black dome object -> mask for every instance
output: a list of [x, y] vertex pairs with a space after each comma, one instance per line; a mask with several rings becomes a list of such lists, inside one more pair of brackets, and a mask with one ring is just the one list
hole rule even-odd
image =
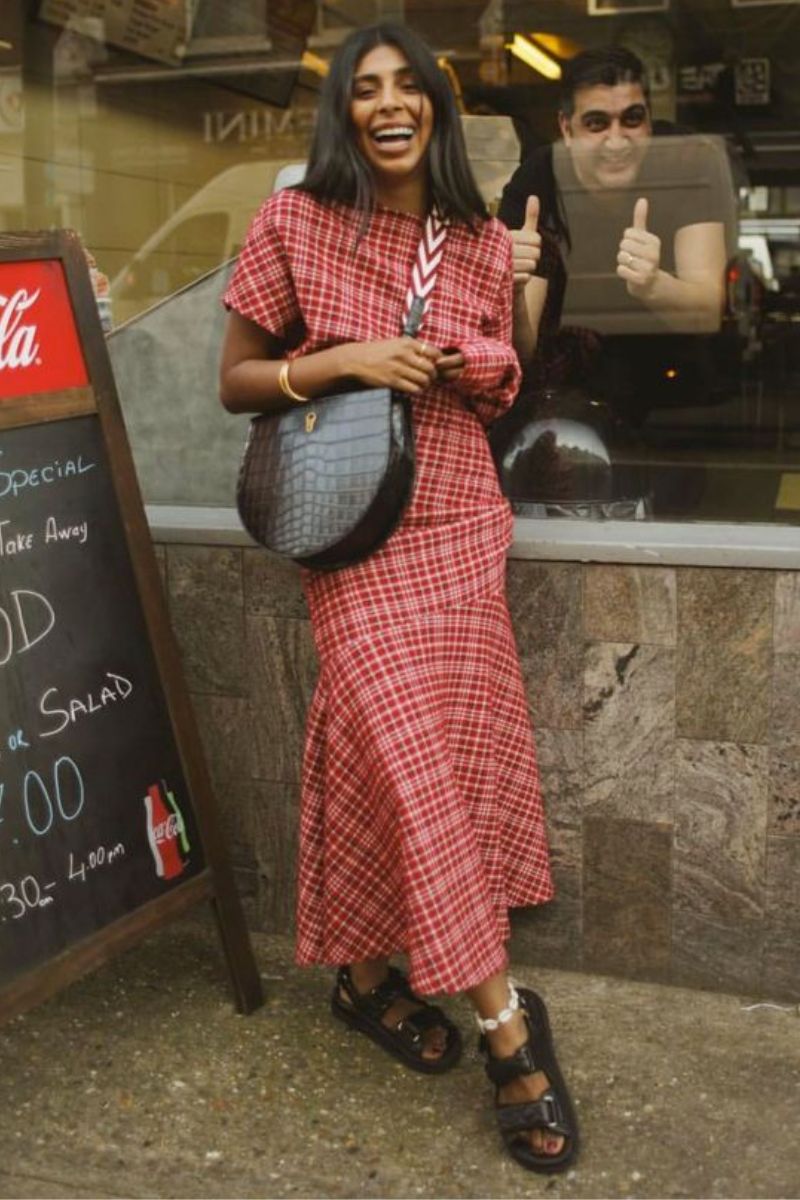
[[621, 498], [614, 495], [614, 471], [609, 451], [600, 434], [587, 423], [562, 416], [533, 417], [506, 430], [504, 438], [493, 441], [493, 452], [503, 492], [509, 499], [516, 515], [537, 517], [556, 516], [595, 519], [643, 519], [649, 514], [645, 497]]

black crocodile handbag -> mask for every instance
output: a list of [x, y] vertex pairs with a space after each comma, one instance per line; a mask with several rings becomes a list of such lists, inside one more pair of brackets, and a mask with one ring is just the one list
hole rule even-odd
[[272, 551], [317, 569], [334, 569], [363, 559], [388, 537], [398, 522], [410, 495], [414, 476], [414, 448], [409, 399], [386, 388], [341, 393], [295, 407], [276, 416], [268, 415], [253, 419], [238, 479], [237, 500], [241, 521], [252, 537]]
[[[314, 569], [331, 570], [358, 562], [380, 547], [397, 525], [411, 494], [414, 477], [414, 447], [410, 398], [386, 387], [345, 392], [312, 400], [277, 414], [265, 414], [252, 419], [237, 483], [237, 506], [242, 523], [253, 538], [271, 551]], [[432, 213], [426, 223], [407, 295], [403, 334], [415, 337], [421, 323], [444, 246], [446, 223]]]

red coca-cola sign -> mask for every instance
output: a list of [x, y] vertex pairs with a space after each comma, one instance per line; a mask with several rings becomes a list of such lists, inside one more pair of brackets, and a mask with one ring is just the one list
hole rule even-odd
[[58, 259], [0, 262], [0, 403], [13, 397], [50, 392], [88, 385], [88, 376], [61, 263]]

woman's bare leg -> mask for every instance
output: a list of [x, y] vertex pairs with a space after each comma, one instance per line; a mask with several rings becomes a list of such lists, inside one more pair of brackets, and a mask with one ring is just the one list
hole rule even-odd
[[[509, 986], [506, 972], [499, 972], [466, 992], [480, 1018], [494, 1018], [509, 1005]], [[492, 1055], [497, 1058], [511, 1057], [528, 1039], [528, 1031], [522, 1012], [514, 1012], [511, 1019], [485, 1034]], [[521, 1103], [538, 1099], [549, 1088], [549, 1080], [543, 1072], [539, 1071], [531, 1075], [520, 1077], [499, 1088], [498, 1098], [501, 1104]], [[557, 1155], [564, 1145], [564, 1137], [537, 1128], [530, 1133], [531, 1146], [535, 1153]]]

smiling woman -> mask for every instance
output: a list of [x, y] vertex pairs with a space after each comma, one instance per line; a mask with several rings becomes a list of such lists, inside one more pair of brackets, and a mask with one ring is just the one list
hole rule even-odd
[[[368, 559], [332, 572], [304, 571], [303, 580], [321, 668], [308, 722], [303, 774], [297, 929], [297, 960], [340, 967], [330, 1003], [334, 1016], [368, 1036], [410, 1068], [433, 1075], [452, 1068], [461, 1056], [461, 1034], [444, 1011], [419, 995], [466, 991], [479, 1019], [503, 1137], [513, 1157], [529, 1170], [563, 1170], [576, 1155], [577, 1129], [570, 1099], [554, 1056], [544, 1004], [534, 992], [514, 990], [507, 979], [508, 908], [550, 900], [552, 892], [534, 748], [504, 590], [511, 512], [500, 492], [484, 428], [513, 402], [521, 373], [510, 343], [512, 300], [511, 237], [488, 213], [471, 173], [450, 85], [425, 46], [406, 27], [383, 25], [354, 33], [336, 54], [321, 97], [317, 130], [304, 183], [270, 197], [256, 216], [225, 299], [231, 310], [222, 363], [222, 401], [233, 411], [264, 412], [357, 384], [389, 387], [411, 398], [416, 452], [414, 491], [392, 536]], [[433, 209], [447, 228], [434, 289], [418, 284], [424, 339], [396, 336], [421, 238]], [[410, 978], [388, 963], [396, 950], [408, 955]]]
[[426, 199], [427, 152], [433, 129], [433, 107], [430, 99], [421, 89], [410, 65], [398, 48], [388, 45], [378, 46], [364, 57], [353, 80], [351, 108], [351, 120], [356, 131], [358, 148], [373, 171], [377, 198], [388, 207], [404, 207], [409, 211], [421, 212]]
[[[424, 212], [431, 203], [470, 228], [488, 214], [470, 167], [450, 84], [423, 42], [404, 26], [381, 26], [363, 30], [344, 43], [332, 64], [318, 112], [318, 120], [303, 189], [324, 202], [338, 200], [362, 214], [371, 212], [393, 182], [406, 194], [412, 207], [407, 210], [396, 190], [388, 206], [415, 212]], [[391, 29], [391, 39], [375, 35], [375, 31]], [[387, 126], [387, 134], [378, 139], [371, 135]], [[399, 145], [390, 146], [394, 124]], [[400, 150], [404, 136], [408, 144]]]

